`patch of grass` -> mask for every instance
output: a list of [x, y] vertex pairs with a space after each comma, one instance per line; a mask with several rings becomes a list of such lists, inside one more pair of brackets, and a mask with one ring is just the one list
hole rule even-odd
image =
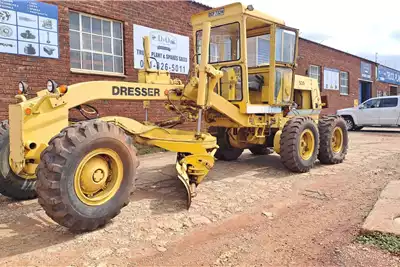
[[395, 254], [400, 254], [400, 236], [397, 236], [393, 234], [384, 233], [376, 232], [372, 232], [370, 233], [362, 234], [356, 238], [356, 241], [362, 244], [371, 245], [378, 247], [383, 250], [385, 250]]
[[137, 148], [138, 152], [138, 155], [144, 155], [156, 153], [162, 152], [166, 152], [167, 150], [161, 148], [150, 146], [143, 145], [141, 144], [136, 143], [133, 145]]

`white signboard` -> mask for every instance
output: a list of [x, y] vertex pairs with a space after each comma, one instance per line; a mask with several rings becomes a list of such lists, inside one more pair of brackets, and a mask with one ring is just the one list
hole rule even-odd
[[144, 65], [144, 61], [143, 36], [149, 36], [150, 42], [150, 56], [152, 57], [150, 60], [150, 67], [153, 69], [166, 70], [172, 73], [188, 74], [189, 70], [189, 37], [175, 34], [134, 24], [134, 33], [133, 31], [134, 39], [134, 69], [143, 69]]
[[324, 89], [331, 90], [339, 90], [339, 76], [340, 72], [339, 71], [334, 69], [324, 68]]

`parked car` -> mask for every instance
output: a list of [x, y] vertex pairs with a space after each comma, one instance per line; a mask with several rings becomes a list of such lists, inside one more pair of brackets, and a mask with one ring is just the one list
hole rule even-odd
[[347, 126], [348, 130], [359, 130], [366, 126], [372, 126], [387, 127], [400, 126], [400, 96], [385, 96], [381, 97], [372, 98], [364, 102], [357, 107], [338, 110], [336, 114], [341, 116], [345, 119]]

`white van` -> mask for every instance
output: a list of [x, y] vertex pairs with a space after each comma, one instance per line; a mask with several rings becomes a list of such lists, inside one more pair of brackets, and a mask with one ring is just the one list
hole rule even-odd
[[357, 107], [338, 110], [336, 114], [341, 116], [345, 119], [347, 126], [348, 130], [359, 130], [365, 126], [396, 127], [400, 126], [400, 96], [384, 96], [380, 97], [372, 98], [364, 102]]

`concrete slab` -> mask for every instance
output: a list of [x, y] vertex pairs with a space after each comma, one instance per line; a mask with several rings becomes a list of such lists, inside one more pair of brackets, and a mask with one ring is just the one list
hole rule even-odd
[[400, 181], [397, 180], [389, 182], [380, 195], [379, 199], [375, 204], [372, 210], [366, 219], [362, 227], [363, 231], [377, 231], [386, 233], [390, 233], [400, 235]]

